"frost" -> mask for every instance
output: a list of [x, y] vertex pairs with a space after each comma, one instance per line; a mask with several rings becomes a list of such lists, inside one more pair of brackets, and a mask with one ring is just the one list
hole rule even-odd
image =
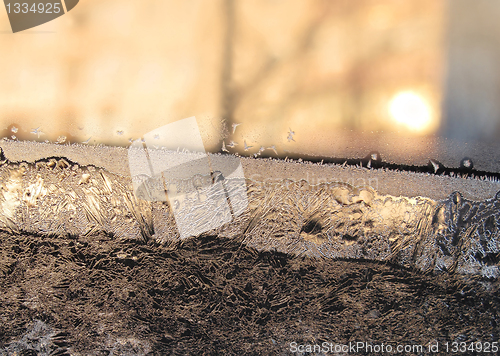
[[[3, 184], [0, 196], [0, 228], [9, 231], [24, 231], [37, 234], [88, 235], [103, 231], [121, 239], [153, 240], [169, 244], [180, 240], [179, 226], [184, 227], [189, 234], [208, 233], [231, 238], [243, 237], [245, 243], [261, 250], [275, 250], [294, 254], [331, 258], [366, 259], [390, 262], [427, 271], [481, 275], [488, 278], [499, 278], [500, 230], [500, 194], [490, 199], [471, 200], [456, 192], [441, 200], [417, 196], [412, 198], [384, 193], [370, 186], [358, 187], [344, 182], [320, 181], [316, 184], [288, 179], [262, 180], [243, 178], [243, 172], [223, 161], [228, 159], [228, 155], [212, 155], [210, 159], [212, 167], [222, 167], [190, 181], [194, 190], [185, 194], [170, 192], [175, 199], [168, 199], [162, 182], [158, 182], [159, 190], [151, 189], [155, 183], [148, 164], [136, 166], [135, 182], [130, 176], [117, 174], [102, 168], [79, 164], [63, 158], [41, 159], [29, 164], [4, 161], [0, 168], [0, 180]], [[292, 169], [329, 169], [324, 166], [280, 162]], [[339, 170], [367, 174], [373, 170], [339, 167]], [[207, 202], [208, 209], [199, 210], [189, 199]], [[162, 193], [156, 199], [145, 199], [148, 191]], [[211, 189], [203, 190], [205, 177], [210, 180]], [[221, 209], [218, 204], [228, 204], [229, 209]], [[197, 230], [189, 231], [189, 226], [198, 226]], [[472, 181], [463, 179], [473, 189]], [[178, 152], [178, 156], [195, 154]], [[408, 172], [407, 182], [414, 177]], [[143, 187], [144, 191], [136, 191], [135, 187]], [[163, 168], [154, 163], [156, 170]]]

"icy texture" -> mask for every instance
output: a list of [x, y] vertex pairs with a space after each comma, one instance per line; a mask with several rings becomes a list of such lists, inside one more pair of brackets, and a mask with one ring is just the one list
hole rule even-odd
[[[410, 267], [416, 267], [424, 271], [444, 271], [478, 275], [495, 278], [499, 276], [498, 263], [499, 243], [498, 245], [500, 195], [488, 200], [476, 202], [464, 199], [458, 192], [441, 201], [436, 201], [426, 198], [411, 198], [380, 195], [370, 188], [357, 188], [344, 183], [330, 183], [311, 185], [304, 181], [295, 182], [287, 180], [277, 183], [264, 183], [247, 180], [248, 208], [230, 223], [208, 232], [228, 237], [243, 237], [245, 243], [260, 249], [272, 249], [289, 253], [331, 258], [364, 259], [387, 261]], [[56, 158], [29, 164], [4, 162], [0, 169], [0, 228], [13, 232], [24, 231], [37, 234], [86, 235], [104, 231], [118, 238], [147, 240], [154, 239], [162, 243], [175, 244], [180, 236], [168, 202], [152, 202], [136, 198], [130, 177], [119, 176], [91, 166], [83, 167], [61, 158]], [[223, 218], [213, 213], [192, 215], [193, 219]], [[229, 192], [240, 185], [227, 177], [226, 188]]]
[[[33, 324], [28, 326], [26, 333], [18, 340], [12, 342], [5, 348], [0, 350], [0, 356], [25, 355], [50, 356], [57, 355], [65, 355], [76, 354], [67, 351], [67, 334], [63, 332], [58, 331], [42, 321], [35, 319]], [[108, 341], [104, 346], [108, 351], [107, 355], [114, 355], [135, 356], [148, 354], [151, 350], [149, 342], [132, 338], [115, 338], [110, 335]]]
[[[37, 355], [46, 356], [53, 355], [62, 350], [62, 349], [57, 346], [58, 339], [65, 339], [48, 325], [39, 320], [35, 320], [32, 326], [31, 324], [25, 334], [17, 341], [12, 342], [5, 350], [0, 349], [0, 356], [15, 355]], [[33, 350], [31, 352], [27, 350]]]

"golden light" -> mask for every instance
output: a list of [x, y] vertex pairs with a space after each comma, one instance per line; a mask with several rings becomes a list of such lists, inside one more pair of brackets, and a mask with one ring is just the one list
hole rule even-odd
[[421, 96], [413, 92], [406, 91], [404, 92], [400, 92], [393, 97], [389, 104], [389, 111], [393, 119], [399, 123], [402, 124], [412, 131], [424, 131], [430, 127], [431, 123], [431, 108]]

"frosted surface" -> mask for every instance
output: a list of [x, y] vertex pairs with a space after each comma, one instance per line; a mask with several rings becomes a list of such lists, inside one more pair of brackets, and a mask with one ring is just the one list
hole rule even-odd
[[[211, 214], [193, 210], [191, 217], [219, 227], [207, 232], [227, 237], [244, 236], [245, 243], [260, 249], [270, 249], [296, 254], [332, 258], [368, 259], [392, 262], [424, 271], [444, 271], [498, 277], [499, 229], [500, 195], [478, 200], [468, 199], [456, 191], [443, 199], [432, 199], [428, 197], [407, 197], [382, 193], [369, 185], [355, 186], [344, 181], [332, 181], [315, 184], [302, 180], [295, 181], [288, 179], [261, 181], [254, 179], [245, 170], [248, 207], [229, 224], [220, 224], [226, 218], [221, 210], [213, 209]], [[178, 226], [169, 203], [160, 201], [151, 202], [137, 197], [130, 177], [113, 173], [103, 168], [81, 165], [62, 158], [52, 158], [28, 163], [4, 161], [0, 169], [0, 228], [14, 232], [23, 231], [40, 234], [66, 234], [89, 235], [102, 230], [120, 239], [153, 239], [166, 244], [174, 243], [180, 239]], [[229, 191], [229, 196], [239, 194], [232, 188], [242, 186], [228, 174], [225, 189]], [[421, 185], [429, 185], [425, 175], [420, 175]], [[476, 183], [471, 180], [463, 180], [471, 185]], [[266, 162], [273, 165], [279, 166], [278, 162]]]

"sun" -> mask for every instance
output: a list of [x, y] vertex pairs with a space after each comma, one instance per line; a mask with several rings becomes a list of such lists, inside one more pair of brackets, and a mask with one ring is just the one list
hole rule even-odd
[[424, 99], [419, 95], [410, 91], [404, 91], [396, 94], [389, 103], [389, 111], [393, 119], [397, 122], [405, 126], [412, 131], [422, 132], [428, 129], [431, 124], [431, 111], [430, 107]]

